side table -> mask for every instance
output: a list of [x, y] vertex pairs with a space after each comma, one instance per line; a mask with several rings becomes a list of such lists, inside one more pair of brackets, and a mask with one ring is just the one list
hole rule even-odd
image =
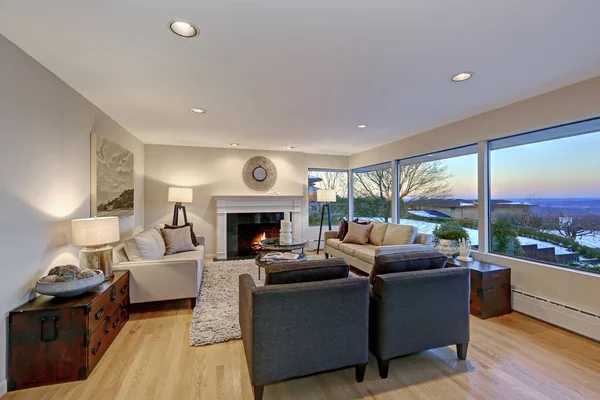
[[447, 267], [465, 267], [470, 268], [471, 281], [470, 304], [470, 312], [471, 314], [483, 319], [504, 315], [512, 312], [511, 301], [511, 269], [507, 267], [475, 260], [470, 262], [459, 261], [455, 259], [449, 259], [447, 263]]

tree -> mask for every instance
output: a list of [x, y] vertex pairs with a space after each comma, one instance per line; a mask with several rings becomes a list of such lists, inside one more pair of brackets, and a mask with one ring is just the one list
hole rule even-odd
[[561, 236], [574, 240], [587, 235], [595, 235], [599, 233], [600, 229], [600, 218], [590, 213], [586, 213], [579, 216], [567, 217], [561, 213], [558, 219], [558, 224], [556, 225], [556, 229]]
[[348, 216], [348, 174], [344, 171], [325, 171], [327, 170], [317, 171], [311, 170], [308, 175], [313, 178], [319, 178], [321, 181], [310, 183], [309, 192], [309, 226], [318, 226], [320, 223], [321, 209], [317, 201], [317, 189], [333, 189], [336, 193], [336, 202], [330, 204], [332, 225], [338, 225], [341, 220]]
[[491, 250], [494, 252], [510, 255], [523, 256], [524, 252], [522, 247], [518, 238], [518, 233], [509, 220], [505, 218], [498, 218], [492, 222], [491, 231]]
[[354, 207], [356, 216], [380, 218], [388, 222], [391, 218], [392, 179], [391, 167], [369, 171], [354, 173], [354, 196], [355, 200]]
[[[399, 173], [400, 184], [399, 193], [399, 201], [402, 206], [406, 197], [415, 198], [449, 198], [452, 193], [448, 180], [451, 176], [444, 161], [438, 160], [401, 166]], [[391, 168], [385, 168], [376, 170], [354, 173], [355, 214], [359, 216], [372, 217], [378, 217], [388, 222], [391, 216], [392, 185], [393, 185]]]
[[443, 160], [427, 162], [400, 166], [400, 188], [399, 192], [401, 202], [405, 197], [418, 198], [447, 198], [451, 196], [452, 190], [449, 185], [448, 180], [451, 176], [446, 164]]

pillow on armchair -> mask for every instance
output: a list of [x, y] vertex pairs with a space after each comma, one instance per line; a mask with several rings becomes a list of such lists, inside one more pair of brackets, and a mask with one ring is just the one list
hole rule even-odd
[[375, 264], [369, 276], [370, 283], [373, 284], [376, 276], [391, 273], [416, 271], [445, 268], [447, 260], [445, 255], [436, 251], [418, 251], [410, 252], [376, 256]]

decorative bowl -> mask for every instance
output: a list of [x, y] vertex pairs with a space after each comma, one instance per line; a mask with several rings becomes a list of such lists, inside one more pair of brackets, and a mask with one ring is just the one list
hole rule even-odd
[[60, 297], [73, 297], [86, 292], [98, 286], [104, 282], [104, 275], [102, 271], [98, 270], [92, 270], [97, 274], [94, 276], [89, 278], [67, 282], [58, 282], [54, 283], [48, 282], [42, 282], [41, 279], [36, 282], [35, 288], [35, 292], [45, 295]]

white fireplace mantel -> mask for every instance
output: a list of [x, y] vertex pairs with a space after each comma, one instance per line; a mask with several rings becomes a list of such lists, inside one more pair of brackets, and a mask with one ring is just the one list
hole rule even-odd
[[304, 200], [304, 196], [283, 196], [258, 195], [254, 196], [214, 196], [216, 204], [217, 224], [217, 259], [227, 259], [227, 214], [234, 213], [264, 213], [287, 212], [292, 213], [292, 229], [294, 238], [301, 238], [302, 234], [302, 207]]

